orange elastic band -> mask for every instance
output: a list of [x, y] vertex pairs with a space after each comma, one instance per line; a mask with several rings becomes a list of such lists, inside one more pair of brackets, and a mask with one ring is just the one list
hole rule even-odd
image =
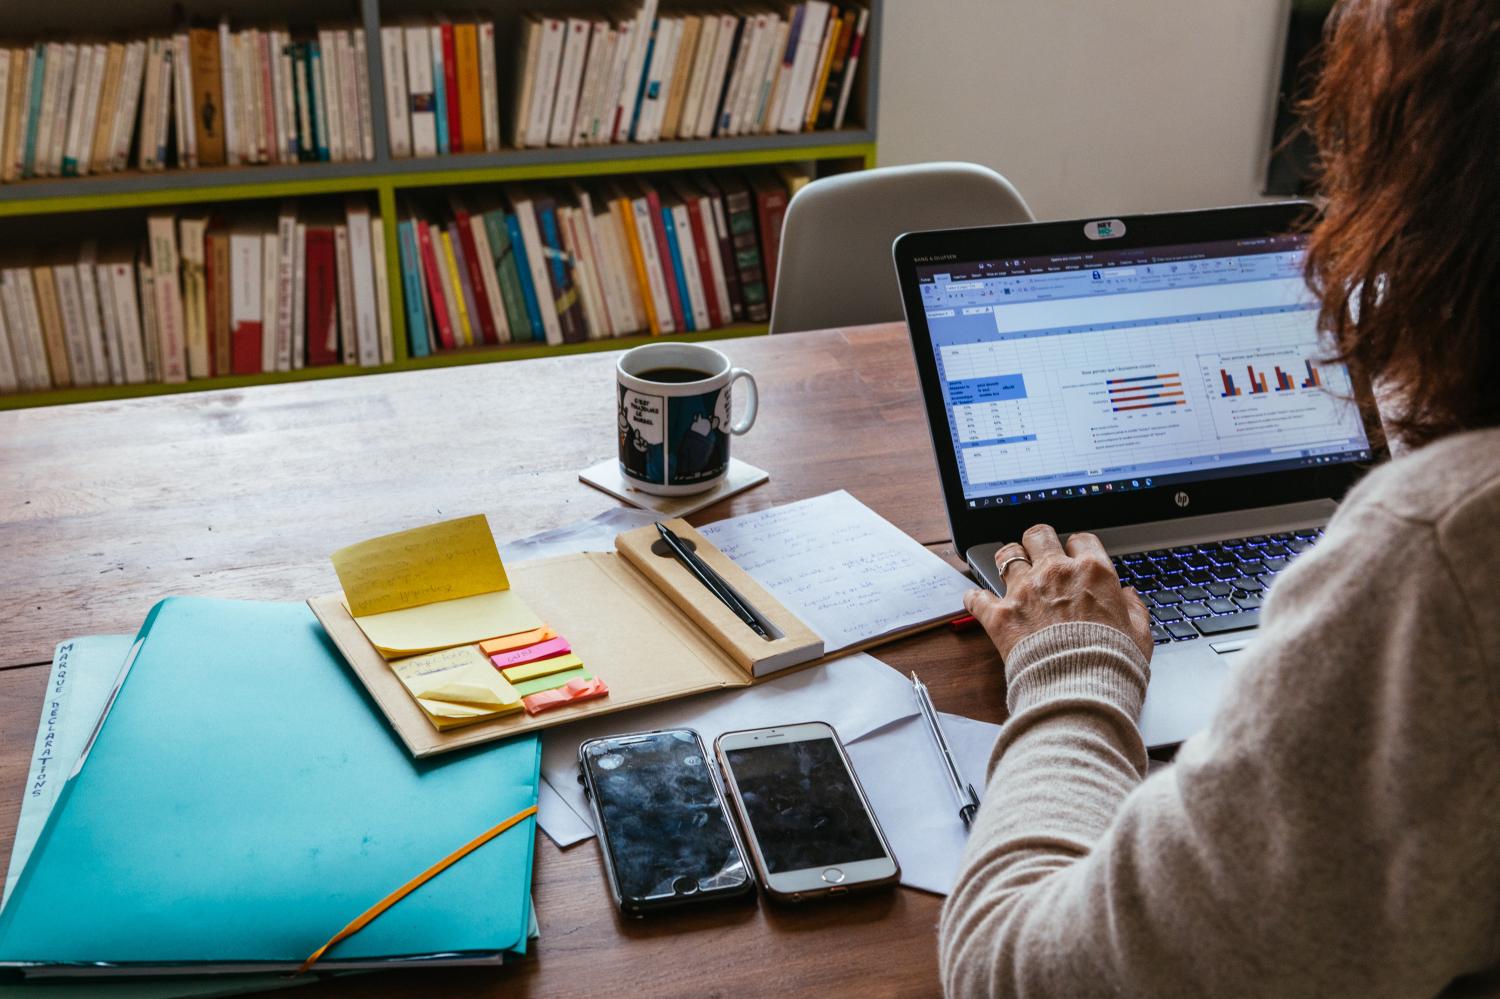
[[361, 930], [402, 899], [432, 878], [465, 856], [523, 820], [536, 814], [537, 806], [533, 805], [510, 817], [454, 851], [375, 904], [347, 925], [305, 960], [295, 974], [300, 975], [306, 972], [331, 948]]

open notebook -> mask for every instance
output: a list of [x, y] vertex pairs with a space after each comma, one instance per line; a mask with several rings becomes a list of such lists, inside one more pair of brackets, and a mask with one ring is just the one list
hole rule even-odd
[[566, 637], [583, 662], [608, 684], [609, 696], [536, 715], [510, 714], [439, 732], [353, 618], [341, 592], [311, 599], [309, 605], [413, 754], [420, 757], [598, 715], [716, 689], [744, 686], [781, 670], [816, 664], [833, 655], [869, 648], [962, 614], [962, 594], [972, 586], [966, 577], [843, 491], [693, 529], [681, 520], [668, 522], [759, 614], [774, 638], [762, 639], [705, 589], [678, 561], [655, 546], [659, 535], [650, 525], [618, 535], [614, 552], [588, 552], [506, 566], [509, 586], [541, 620]]

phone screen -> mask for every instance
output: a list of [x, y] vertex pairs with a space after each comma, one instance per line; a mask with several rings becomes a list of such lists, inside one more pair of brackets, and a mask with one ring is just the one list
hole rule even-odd
[[833, 739], [822, 738], [724, 751], [731, 773], [769, 874], [884, 858], [887, 853]]
[[586, 745], [584, 759], [620, 894], [625, 900], [646, 900], [704, 893], [747, 886], [751, 877], [728, 822], [701, 743], [692, 731], [676, 730], [602, 740]]

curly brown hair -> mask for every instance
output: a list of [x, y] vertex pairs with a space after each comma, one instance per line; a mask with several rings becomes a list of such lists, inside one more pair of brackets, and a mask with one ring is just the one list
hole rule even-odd
[[1333, 12], [1325, 34], [1324, 67], [1306, 112], [1319, 152], [1319, 174], [1327, 205], [1309, 240], [1307, 281], [1322, 303], [1319, 321], [1337, 356], [1395, 404], [1385, 416], [1394, 433], [1413, 446], [1457, 431], [1500, 425], [1500, 0], [1343, 0]]

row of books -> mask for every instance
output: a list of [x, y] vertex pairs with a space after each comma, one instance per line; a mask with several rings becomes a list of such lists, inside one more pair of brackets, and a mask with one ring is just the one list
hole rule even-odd
[[318, 28], [299, 38], [284, 28], [230, 30], [227, 17], [215, 27], [184, 28], [172, 35], [121, 41], [47, 41], [21, 47], [0, 47], [0, 181], [117, 172], [132, 165], [141, 170], [247, 163], [292, 163], [317, 160], [372, 160], [375, 155], [364, 32], [356, 28]]
[[452, 20], [442, 15], [426, 18], [408, 17], [399, 25], [383, 25], [380, 35], [391, 155], [402, 157], [499, 150], [501, 141], [494, 21], [486, 18]]
[[[363, 30], [355, 26], [322, 26], [295, 34], [284, 27], [231, 29], [227, 15], [215, 25], [186, 27], [170, 35], [122, 41], [56, 40], [0, 50], [0, 181], [113, 172], [243, 164], [374, 160], [370, 63]], [[638, 142], [842, 128], [849, 104], [869, 19], [868, 8], [816, 0], [751, 11], [657, 12], [657, 0], [646, 0], [631, 13], [599, 18], [528, 15], [520, 24], [513, 76], [511, 144], [517, 148]], [[383, 26], [380, 37], [391, 154], [400, 157], [498, 150], [502, 144], [494, 21], [440, 16]]]
[[178, 383], [192, 379], [339, 364], [375, 366], [394, 360], [383, 223], [362, 198], [351, 198], [339, 209], [284, 204], [274, 217], [227, 220], [207, 215], [177, 216], [164, 212], [148, 216], [146, 242], [103, 246], [92, 240], [77, 250], [48, 253], [42, 263], [0, 263], [0, 393], [155, 382]]
[[844, 123], [868, 24], [869, 8], [817, 0], [747, 11], [736, 9], [657, 13], [657, 0], [647, 0], [630, 16], [607, 18], [527, 16], [518, 36], [512, 144], [517, 147], [570, 146], [837, 129]]
[[662, 334], [720, 328], [738, 322], [767, 321], [783, 216], [791, 194], [809, 178], [792, 170], [761, 169], [741, 175], [726, 170], [559, 185], [511, 185], [474, 199], [452, 194], [436, 211], [417, 204], [403, 205], [398, 222], [399, 260], [411, 355], [420, 356], [467, 347], [519, 342], [571, 343], [643, 332]]

